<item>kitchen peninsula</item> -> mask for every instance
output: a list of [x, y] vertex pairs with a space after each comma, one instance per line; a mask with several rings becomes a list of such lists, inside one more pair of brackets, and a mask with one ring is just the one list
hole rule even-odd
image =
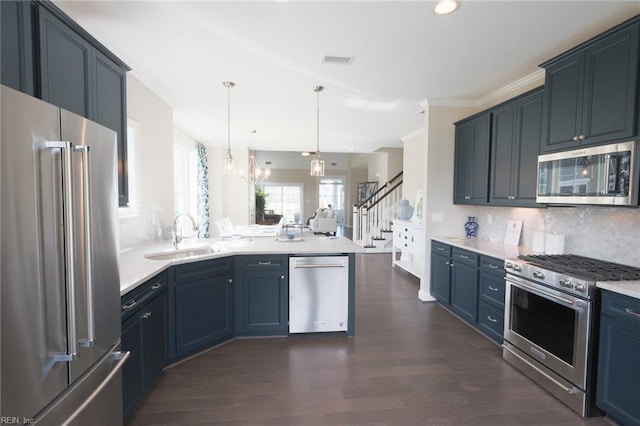
[[[289, 287], [301, 284], [289, 279], [290, 258], [297, 261], [304, 258], [340, 259], [344, 264], [342, 271], [348, 283], [345, 293], [347, 300], [346, 336], [355, 336], [355, 254], [363, 250], [349, 239], [321, 236], [304, 236], [289, 240], [270, 237], [227, 239], [195, 239], [183, 241], [176, 250], [170, 242], [157, 242], [120, 252], [120, 273], [122, 309], [122, 348], [131, 352], [131, 360], [123, 369], [124, 408], [125, 418], [130, 415], [159, 376], [164, 367], [238, 337], [289, 336], [290, 307], [296, 302], [290, 299]], [[317, 288], [330, 287], [335, 284], [332, 279], [322, 280], [325, 267], [313, 271]], [[313, 320], [321, 327], [325, 327], [325, 319]], [[316, 294], [308, 304], [320, 299], [321, 295]], [[313, 313], [317, 309], [306, 309]]]

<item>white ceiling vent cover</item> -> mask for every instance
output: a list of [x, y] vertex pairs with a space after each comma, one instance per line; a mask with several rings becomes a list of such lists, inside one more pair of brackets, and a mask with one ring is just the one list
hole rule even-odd
[[349, 65], [353, 62], [353, 57], [347, 56], [323, 55], [322, 62], [323, 64], [327, 64]]

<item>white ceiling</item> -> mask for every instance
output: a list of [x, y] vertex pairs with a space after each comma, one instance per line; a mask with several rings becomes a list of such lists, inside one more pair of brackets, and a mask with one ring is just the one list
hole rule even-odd
[[[261, 150], [316, 150], [316, 95], [312, 88], [319, 84], [327, 87], [320, 97], [320, 150], [324, 152], [371, 152], [381, 147], [402, 147], [401, 138], [423, 127], [420, 103], [447, 100], [477, 100], [506, 85], [536, 71], [540, 63], [640, 12], [640, 1], [499, 1], [463, 0], [460, 9], [450, 16], [436, 16], [433, 12], [434, 1], [263, 1], [259, 2], [165, 1], [54, 1], [58, 6], [132, 67], [135, 75], [173, 107], [175, 127], [203, 143], [223, 146], [227, 144], [227, 93], [221, 82], [229, 79], [237, 84], [231, 91], [231, 147], [251, 146]], [[324, 55], [353, 56], [352, 65], [327, 65], [320, 62]], [[258, 130], [253, 142], [249, 130]]]

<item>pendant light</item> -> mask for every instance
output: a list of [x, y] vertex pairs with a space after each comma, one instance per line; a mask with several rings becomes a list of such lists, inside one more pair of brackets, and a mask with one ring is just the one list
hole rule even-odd
[[314, 89], [317, 95], [317, 147], [316, 152], [311, 162], [310, 175], [313, 176], [324, 176], [325, 172], [324, 161], [321, 157], [319, 147], [319, 120], [320, 114], [319, 101], [319, 97], [320, 93], [324, 90], [324, 86], [315, 86]]
[[[262, 169], [259, 167], [255, 158], [255, 150], [249, 148], [249, 157], [248, 172], [246, 176], [245, 176], [243, 171], [240, 171], [240, 176], [249, 184], [254, 186], [259, 184], [270, 177], [271, 173], [269, 168]], [[256, 130], [251, 130], [252, 136], [252, 144], [255, 144], [254, 141]]]
[[226, 81], [222, 83], [227, 89], [227, 98], [228, 110], [228, 147], [225, 155], [224, 162], [224, 174], [230, 174], [234, 172], [234, 161], [233, 157], [231, 153], [230, 144], [230, 89], [234, 87], [235, 83], [230, 81]]

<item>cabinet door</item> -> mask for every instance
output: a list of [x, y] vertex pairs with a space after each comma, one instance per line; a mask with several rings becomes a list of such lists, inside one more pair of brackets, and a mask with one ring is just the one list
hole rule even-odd
[[23, 1], [0, 1], [1, 33], [1, 52], [0, 67], [1, 84], [34, 96], [33, 51], [31, 9], [31, 3]]
[[492, 159], [491, 200], [491, 204], [509, 204], [514, 192], [514, 187], [512, 180], [514, 165], [515, 152], [517, 148], [516, 129], [517, 106], [514, 101], [494, 111], [492, 119]]
[[92, 98], [93, 76], [91, 59], [92, 49], [91, 45], [84, 39], [47, 10], [41, 7], [39, 11], [40, 63], [40, 81], [43, 100], [85, 117], [92, 117]]
[[468, 322], [475, 325], [477, 322], [478, 296], [478, 273], [477, 268], [466, 265], [456, 261], [453, 266], [453, 270], [451, 278], [451, 306], [453, 311], [463, 319]]
[[575, 136], [580, 134], [580, 130], [583, 96], [584, 52], [579, 52], [551, 66], [546, 69], [545, 98], [545, 127], [546, 131], [541, 152], [556, 150], [563, 148], [576, 146]]
[[603, 315], [600, 326], [601, 333], [600, 337], [597, 394], [597, 405], [605, 411], [609, 417], [623, 425], [635, 425], [640, 424], [640, 405], [638, 401], [637, 385], [640, 381], [640, 368], [638, 368], [638, 354], [640, 354], [640, 326], [632, 323], [611, 318]]
[[222, 276], [213, 276], [184, 283], [177, 283], [175, 287], [175, 329], [176, 351], [177, 355], [184, 355], [205, 348], [225, 339], [232, 334], [232, 324], [231, 309], [233, 297], [231, 286], [232, 281], [229, 275]]
[[92, 119], [97, 122], [117, 132], [118, 173], [119, 203], [120, 207], [128, 205], [127, 155], [126, 90], [126, 79], [125, 70], [94, 48], [93, 53], [94, 84], [95, 82], [93, 113]]
[[488, 203], [489, 164], [491, 119], [491, 113], [485, 113], [456, 126], [455, 156], [454, 163], [454, 204], [466, 204], [483, 205]]
[[638, 81], [638, 23], [627, 29], [613, 34], [588, 48], [585, 55], [585, 93], [581, 133], [585, 138], [582, 144], [591, 144], [635, 136]]
[[166, 363], [167, 357], [167, 295], [165, 290], [162, 294], [156, 297], [145, 306], [142, 311], [143, 324], [144, 328], [144, 383], [145, 389], [152, 385], [160, 374]]
[[525, 206], [540, 206], [536, 203], [537, 181], [537, 160], [542, 135], [543, 91], [539, 90], [525, 97], [517, 102], [517, 132], [516, 136], [517, 148], [515, 153], [513, 175], [513, 194], [512, 205]]
[[284, 271], [266, 271], [253, 270], [244, 272], [242, 285], [243, 299], [241, 332], [250, 335], [271, 334], [286, 334], [288, 330], [288, 292], [287, 277]]
[[122, 368], [123, 413], [126, 419], [137, 405], [144, 392], [144, 369], [143, 346], [143, 325], [141, 317], [138, 312], [122, 325], [121, 345], [122, 351], [130, 351], [129, 358]]
[[434, 253], [431, 257], [431, 288], [430, 286], [431, 295], [439, 302], [446, 306], [450, 306], [451, 294], [450, 296], [451, 290], [450, 286], [451, 278], [451, 259], [447, 257], [441, 256]]

